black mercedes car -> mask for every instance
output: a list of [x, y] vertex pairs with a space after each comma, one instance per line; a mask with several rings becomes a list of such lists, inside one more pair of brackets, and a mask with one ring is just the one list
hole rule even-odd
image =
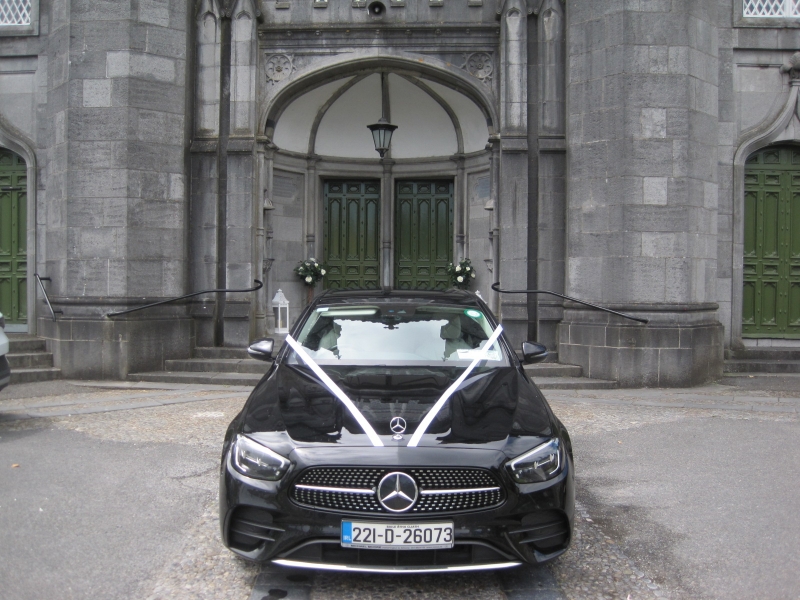
[[[227, 431], [222, 455], [220, 485], [220, 523], [224, 544], [243, 558], [297, 567], [366, 572], [425, 572], [494, 569], [552, 560], [565, 552], [571, 541], [574, 517], [574, 481], [571, 442], [564, 425], [555, 417], [539, 389], [529, 380], [491, 311], [477, 295], [463, 291], [340, 291], [323, 293], [303, 312], [269, 369]], [[272, 361], [273, 340], [263, 340], [250, 346], [250, 356]], [[544, 346], [526, 342], [521, 349], [525, 361], [536, 362], [547, 356]]]

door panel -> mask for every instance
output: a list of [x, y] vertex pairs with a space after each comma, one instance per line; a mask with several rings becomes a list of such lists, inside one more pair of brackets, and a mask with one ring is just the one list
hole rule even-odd
[[5, 315], [6, 323], [14, 325], [27, 323], [27, 174], [25, 162], [21, 157], [6, 150], [0, 150], [0, 311]]
[[395, 220], [395, 286], [399, 289], [445, 289], [450, 286], [446, 268], [452, 260], [453, 236], [453, 183], [449, 181], [417, 181], [413, 182], [398, 182], [396, 187]]
[[769, 148], [752, 155], [746, 164], [744, 217], [745, 225], [744, 246], [743, 335], [749, 337], [800, 338], [800, 151], [793, 148]]
[[376, 289], [380, 287], [380, 267], [379, 263], [380, 237], [379, 209], [380, 205], [380, 182], [370, 181], [327, 181], [324, 185], [324, 206], [323, 261], [327, 268], [327, 274], [323, 280], [326, 289]]

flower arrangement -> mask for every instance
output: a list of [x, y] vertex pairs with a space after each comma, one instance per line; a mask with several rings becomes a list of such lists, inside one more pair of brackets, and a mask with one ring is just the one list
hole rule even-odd
[[302, 279], [304, 284], [310, 287], [312, 287], [325, 276], [326, 272], [324, 265], [316, 261], [316, 259], [312, 257], [304, 261], [302, 261], [294, 268], [294, 272]]
[[457, 264], [450, 263], [447, 267], [447, 272], [450, 277], [452, 286], [459, 289], [468, 289], [472, 281], [476, 276], [475, 268], [473, 267], [469, 258], [465, 258]]

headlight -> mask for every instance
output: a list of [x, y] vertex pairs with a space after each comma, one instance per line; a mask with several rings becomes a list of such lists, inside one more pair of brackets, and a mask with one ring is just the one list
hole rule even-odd
[[242, 435], [238, 434], [232, 450], [233, 456], [233, 464], [237, 471], [249, 477], [271, 481], [276, 481], [282, 478], [288, 470], [290, 463], [287, 459], [256, 442]]
[[561, 451], [559, 439], [555, 438], [510, 461], [507, 465], [515, 481], [519, 483], [536, 483], [546, 481], [554, 477], [561, 471]]

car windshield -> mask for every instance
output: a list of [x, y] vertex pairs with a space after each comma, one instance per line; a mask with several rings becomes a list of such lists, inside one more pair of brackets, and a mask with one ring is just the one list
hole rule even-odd
[[[304, 324], [297, 340], [315, 361], [322, 365], [401, 366], [466, 366], [476, 358], [494, 330], [481, 310], [474, 308], [439, 306], [416, 306], [405, 304], [396, 306], [378, 305], [342, 305], [318, 306]], [[485, 366], [508, 366], [509, 362], [499, 343], [495, 343], [487, 352]], [[299, 358], [292, 351], [288, 361], [296, 364]]]

